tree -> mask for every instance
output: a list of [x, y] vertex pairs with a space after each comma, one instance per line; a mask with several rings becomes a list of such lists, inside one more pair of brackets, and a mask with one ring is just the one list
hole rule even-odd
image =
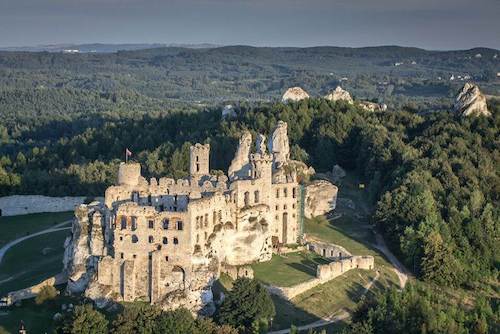
[[62, 329], [58, 330], [59, 333], [68, 334], [108, 334], [108, 320], [101, 313], [94, 309], [91, 304], [85, 304], [76, 306], [73, 311], [69, 318], [64, 322]]
[[424, 279], [428, 281], [432, 281], [446, 285], [454, 285], [457, 274], [456, 271], [461, 269], [456, 262], [449, 246], [443, 240], [439, 232], [435, 231], [430, 233], [424, 244], [424, 254], [421, 265]]
[[41, 288], [40, 292], [36, 295], [35, 299], [35, 303], [38, 305], [42, 304], [47, 301], [55, 299], [59, 293], [55, 287], [50, 285], [46, 285]]
[[153, 333], [161, 334], [164, 333], [175, 334], [194, 333], [196, 328], [195, 320], [189, 311], [185, 308], [181, 308], [173, 311], [164, 312], [157, 318]]
[[134, 302], [136, 303], [127, 304], [122, 312], [113, 323], [112, 332], [116, 334], [125, 334], [134, 333], [149, 334], [154, 333], [156, 326], [156, 322], [162, 311], [158, 307], [142, 302]]
[[254, 280], [246, 278], [238, 278], [234, 283], [231, 291], [229, 291], [219, 310], [218, 319], [221, 324], [227, 324], [238, 327], [250, 328], [254, 322], [269, 321], [276, 315], [274, 304], [267, 290], [261, 284]]

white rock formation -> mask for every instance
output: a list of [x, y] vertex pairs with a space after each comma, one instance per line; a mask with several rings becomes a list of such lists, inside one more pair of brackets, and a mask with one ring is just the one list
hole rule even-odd
[[325, 214], [335, 209], [338, 189], [337, 187], [328, 181], [324, 180], [317, 180], [308, 185], [305, 190], [305, 203], [304, 214], [306, 218], [312, 218], [321, 215]]
[[294, 101], [294, 102], [303, 100], [309, 98], [309, 94], [304, 90], [300, 87], [292, 87], [287, 90], [282, 97], [282, 102], [285, 102]]
[[335, 90], [332, 91], [324, 97], [326, 99], [332, 101], [345, 101], [350, 104], [353, 104], [353, 100], [349, 92], [343, 89], [339, 86], [337, 86]]
[[387, 109], [387, 105], [385, 104], [380, 104], [368, 101], [361, 101], [360, 103], [359, 101], [359, 106], [363, 109], [367, 111], [375, 112], [376, 111], [386, 111]]
[[462, 116], [468, 116], [472, 115], [477, 116], [491, 116], [491, 112], [487, 108], [486, 98], [480, 91], [478, 86], [470, 83], [466, 83], [460, 91], [456, 97], [454, 106], [455, 112]]
[[278, 168], [287, 163], [289, 159], [290, 153], [289, 142], [287, 134], [287, 122], [279, 121], [276, 127], [273, 132], [271, 139], [269, 142], [269, 153], [273, 154], [275, 165]]
[[266, 154], [266, 145], [265, 140], [266, 142], [266, 138], [264, 135], [260, 134], [259, 133], [256, 139], [256, 152], [260, 154]]
[[240, 138], [238, 147], [235, 155], [228, 170], [229, 179], [232, 180], [243, 177], [247, 176], [250, 168], [249, 159], [250, 152], [252, 144], [252, 136], [250, 132], [246, 131]]

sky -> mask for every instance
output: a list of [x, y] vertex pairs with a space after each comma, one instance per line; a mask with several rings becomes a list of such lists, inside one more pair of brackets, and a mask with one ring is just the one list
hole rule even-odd
[[205, 43], [224, 45], [289, 46], [311, 46], [326, 45], [355, 47], [383, 45], [414, 46], [429, 49], [466, 49], [476, 47], [488, 47], [500, 49], [500, 0], [261, 0], [0, 0], [0, 47], [13, 46], [29, 46], [66, 43], [186, 43], [190, 44]]

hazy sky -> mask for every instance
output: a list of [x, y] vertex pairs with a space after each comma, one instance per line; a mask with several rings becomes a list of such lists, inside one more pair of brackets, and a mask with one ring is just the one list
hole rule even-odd
[[243, 44], [263, 46], [303, 46], [326, 45], [349, 46], [397, 45], [416, 46], [431, 49], [454, 49], [484, 46], [500, 49], [500, 0], [289, 0], [32, 0], [0, 0], [0, 46], [20, 46], [59, 43], [190, 43]]

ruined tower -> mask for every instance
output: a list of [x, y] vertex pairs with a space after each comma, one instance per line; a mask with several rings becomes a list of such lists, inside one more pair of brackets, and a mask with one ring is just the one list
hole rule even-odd
[[190, 176], [195, 178], [201, 176], [205, 175], [209, 175], [209, 164], [210, 144], [200, 144], [198, 143], [190, 147]]

